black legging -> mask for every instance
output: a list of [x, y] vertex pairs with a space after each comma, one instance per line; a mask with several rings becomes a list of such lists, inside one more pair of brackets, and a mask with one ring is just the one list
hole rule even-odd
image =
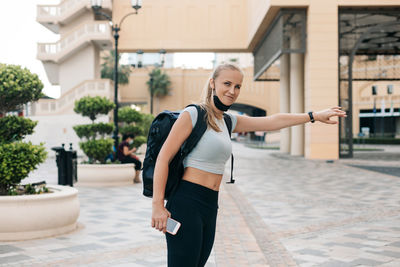
[[134, 163], [135, 165], [135, 170], [141, 170], [141, 167], [142, 165], [141, 161], [135, 158], [129, 157], [124, 158], [126, 159], [121, 160], [121, 163], [125, 164], [130, 163]]
[[216, 222], [218, 206], [218, 192], [194, 183], [182, 180], [177, 190], [173, 196], [168, 202], [166, 207], [171, 212], [171, 218], [180, 222], [181, 226], [176, 235], [166, 234], [168, 253], [168, 267], [199, 267], [205, 265], [210, 254], [214, 242]]

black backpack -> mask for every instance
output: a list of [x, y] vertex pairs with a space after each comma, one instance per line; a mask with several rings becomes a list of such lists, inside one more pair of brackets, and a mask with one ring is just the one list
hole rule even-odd
[[[152, 197], [153, 193], [153, 175], [158, 154], [161, 148], [168, 136], [173, 125], [179, 116], [180, 112], [163, 111], [154, 119], [151, 125], [148, 136], [146, 153], [143, 165], [143, 170], [142, 174], [143, 178], [143, 196]], [[207, 129], [207, 124], [205, 119], [206, 111], [201, 108], [197, 105], [187, 105], [189, 106], [195, 106], [198, 114], [198, 119], [191, 133], [171, 162], [170, 161], [169, 168], [168, 177], [165, 190], [165, 199], [168, 199], [172, 195], [183, 175], [184, 168], [183, 165], [183, 160], [192, 150], [197, 144]], [[231, 118], [226, 114], [224, 112], [224, 119], [230, 135], [232, 126]], [[231, 183], [235, 183], [232, 176], [233, 164], [233, 155], [232, 157]]]

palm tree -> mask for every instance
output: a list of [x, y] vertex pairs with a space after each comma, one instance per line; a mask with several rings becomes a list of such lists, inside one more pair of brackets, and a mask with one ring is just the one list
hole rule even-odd
[[150, 99], [151, 104], [151, 108], [150, 109], [152, 115], [153, 113], [153, 97], [162, 97], [168, 95], [169, 92], [171, 88], [170, 89], [171, 82], [168, 75], [167, 74], [162, 72], [160, 68], [154, 68], [149, 74], [150, 79], [147, 82], [148, 87], [149, 89], [151, 100]]
[[[109, 51], [109, 54], [107, 55], [102, 58], [104, 61], [101, 66], [101, 78], [107, 78], [113, 80], [114, 80], [114, 69], [115, 55], [114, 51]], [[131, 71], [130, 66], [128, 65], [119, 65], [118, 68], [118, 83], [121, 84], [128, 84], [129, 82], [129, 78]], [[120, 60], [120, 54], [119, 56], [118, 60], [119, 58]]]

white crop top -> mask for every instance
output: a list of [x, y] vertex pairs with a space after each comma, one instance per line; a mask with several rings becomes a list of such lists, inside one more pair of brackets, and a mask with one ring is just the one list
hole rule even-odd
[[[222, 132], [215, 132], [212, 128], [208, 128], [195, 147], [188, 155], [183, 162], [184, 167], [191, 167], [212, 173], [219, 174], [224, 174], [225, 164], [231, 155], [232, 147], [229, 133], [227, 127], [223, 118], [220, 120], [215, 120]], [[198, 115], [196, 107], [191, 106], [184, 109], [181, 113], [182, 114], [186, 111], [190, 114], [193, 128], [196, 123]], [[227, 113], [231, 117], [232, 125], [232, 131], [234, 130], [237, 122], [237, 116]]]

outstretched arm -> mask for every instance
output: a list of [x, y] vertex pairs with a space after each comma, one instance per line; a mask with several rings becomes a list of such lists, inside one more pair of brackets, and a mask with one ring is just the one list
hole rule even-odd
[[[280, 129], [310, 122], [310, 116], [306, 113], [280, 113], [269, 116], [263, 117], [259, 117], [237, 116], [237, 123], [234, 132], [241, 132], [264, 131], [271, 131], [280, 130]], [[330, 120], [330, 118], [335, 117], [347, 117], [346, 113], [342, 111], [340, 107], [335, 107], [317, 112], [313, 112], [314, 120], [329, 124], [337, 124], [337, 121]]]

